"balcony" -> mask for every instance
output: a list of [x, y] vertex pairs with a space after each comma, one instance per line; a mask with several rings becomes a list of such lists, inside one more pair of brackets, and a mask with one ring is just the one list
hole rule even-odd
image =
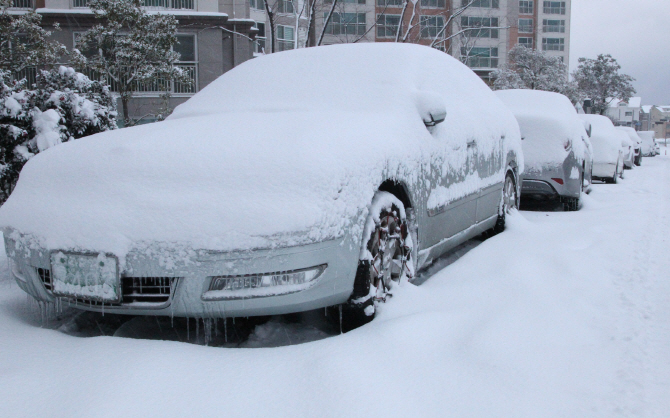
[[12, 4], [12, 8], [19, 9], [33, 9], [35, 8], [35, 4], [34, 0], [13, 0]]
[[[142, 6], [150, 10], [196, 10], [196, 0], [142, 0]], [[84, 8], [88, 7], [89, 0], [72, 0], [72, 8]], [[13, 0], [16, 1], [34, 1], [32, 0]]]

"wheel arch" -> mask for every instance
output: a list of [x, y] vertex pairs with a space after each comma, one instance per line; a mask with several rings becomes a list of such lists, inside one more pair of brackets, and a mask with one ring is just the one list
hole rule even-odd
[[392, 194], [401, 201], [406, 208], [413, 208], [413, 206], [408, 189], [405, 183], [401, 181], [394, 179], [387, 179], [378, 187], [378, 191], [388, 192]]

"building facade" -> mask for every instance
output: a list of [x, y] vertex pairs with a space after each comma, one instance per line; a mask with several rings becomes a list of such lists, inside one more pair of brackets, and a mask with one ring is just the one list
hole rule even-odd
[[[177, 43], [174, 48], [181, 56], [178, 66], [193, 80], [191, 85], [170, 84], [169, 106], [173, 107], [183, 102], [222, 74], [252, 57], [253, 39], [256, 33], [253, 20], [244, 17], [249, 8], [243, 0], [144, 0], [146, 10], [150, 13], [172, 14], [178, 20]], [[12, 12], [18, 13], [32, 9], [42, 16], [42, 25], [47, 28], [59, 25], [60, 31], [52, 31], [52, 38], [62, 44], [70, 51], [74, 48], [77, 37], [99, 22], [88, 7], [88, 0], [15, 0]], [[164, 91], [156, 90], [160, 83], [151, 83], [146, 86], [140, 86], [129, 104], [129, 114], [130, 118], [154, 121], [157, 110], [165, 106]], [[230, 17], [241, 14], [242, 18]]]
[[613, 122], [615, 126], [623, 126], [632, 127], [637, 130], [641, 130], [641, 122], [640, 124], [642, 109], [640, 97], [631, 97], [627, 102], [615, 100], [610, 104], [606, 114]]

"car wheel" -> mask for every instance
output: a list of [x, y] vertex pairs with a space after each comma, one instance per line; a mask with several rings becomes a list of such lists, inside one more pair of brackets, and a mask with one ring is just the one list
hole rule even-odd
[[561, 200], [563, 204], [563, 207], [564, 211], [577, 211], [579, 208], [579, 198], [565, 197], [564, 196]]
[[498, 217], [495, 225], [491, 231], [493, 235], [503, 232], [505, 228], [505, 223], [506, 215], [510, 213], [512, 210], [517, 208], [517, 199], [516, 186], [513, 174], [508, 171], [503, 187]]
[[635, 160], [634, 164], [637, 166], [641, 166], [642, 159], [642, 155], [641, 154], [639, 155], [635, 158]]
[[371, 321], [374, 317], [379, 304], [385, 302], [387, 298], [391, 296], [389, 292], [394, 284], [405, 278], [412, 280], [414, 273], [414, 245], [410, 234], [404, 206], [395, 196], [387, 192], [378, 192], [371, 206], [371, 212], [368, 216], [365, 232], [369, 231], [362, 244], [361, 256], [358, 265], [352, 294], [348, 302], [342, 305], [341, 328], [345, 332], [358, 327]]

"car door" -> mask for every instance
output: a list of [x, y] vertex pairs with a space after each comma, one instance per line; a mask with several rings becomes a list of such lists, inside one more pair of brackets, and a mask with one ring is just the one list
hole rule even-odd
[[479, 192], [477, 202], [476, 217], [475, 221], [478, 223], [497, 215], [501, 197], [504, 177], [499, 175], [505, 164], [504, 147], [505, 136], [501, 136], [497, 138], [485, 139], [493, 142], [489, 144], [481, 144], [478, 150], [477, 157], [477, 173], [483, 185]]
[[[444, 160], [442, 167], [435, 166], [430, 172], [435, 173], [447, 173], [446, 175], [432, 176], [430, 189], [425, 210], [424, 222], [420, 227], [422, 233], [420, 248], [424, 249], [438, 245], [474, 224], [478, 197], [478, 191], [468, 190], [468, 184], [472, 176], [477, 174], [477, 147], [475, 139], [459, 138], [445, 145], [444, 152], [450, 154]], [[435, 252], [442, 252], [438, 247]], [[449, 160], [450, 166], [445, 166]]]

